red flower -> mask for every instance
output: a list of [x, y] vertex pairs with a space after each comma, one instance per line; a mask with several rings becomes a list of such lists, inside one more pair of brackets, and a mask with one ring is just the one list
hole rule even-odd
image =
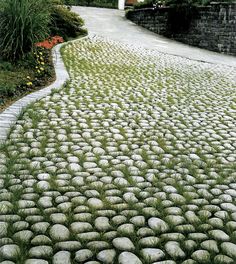
[[52, 48], [59, 43], [63, 43], [64, 41], [62, 37], [58, 36], [54, 36], [54, 37], [49, 38], [43, 41], [44, 42], [39, 42], [34, 45], [37, 47], [42, 47], [47, 49], [51, 49]]

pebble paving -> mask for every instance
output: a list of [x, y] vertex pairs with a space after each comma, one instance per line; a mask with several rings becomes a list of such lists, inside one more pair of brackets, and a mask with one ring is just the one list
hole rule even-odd
[[70, 80], [66, 85], [28, 107], [11, 130], [7, 141], [1, 147], [0, 160], [0, 261], [4, 264], [24, 263], [29, 264], [113, 263], [128, 264], [200, 264], [204, 263], [229, 264], [236, 263], [236, 83], [236, 73], [234, 68], [194, 61], [112, 41], [97, 37], [90, 37], [70, 44], [63, 49], [63, 56], [70, 75]]

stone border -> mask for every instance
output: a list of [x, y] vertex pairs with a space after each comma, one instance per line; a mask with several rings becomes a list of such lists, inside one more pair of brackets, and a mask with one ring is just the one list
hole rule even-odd
[[56, 45], [52, 50], [53, 62], [54, 67], [56, 76], [56, 80], [50, 85], [35, 92], [29, 94], [15, 102], [1, 113], [0, 114], [0, 143], [7, 139], [8, 134], [9, 130], [13, 124], [17, 121], [19, 115], [25, 107], [31, 103], [36, 101], [51, 93], [52, 89], [60, 87], [69, 79], [69, 75], [66, 69], [61, 55], [60, 50], [63, 46], [68, 44], [68, 43], [76, 41], [88, 37], [86, 36], [84, 37]]

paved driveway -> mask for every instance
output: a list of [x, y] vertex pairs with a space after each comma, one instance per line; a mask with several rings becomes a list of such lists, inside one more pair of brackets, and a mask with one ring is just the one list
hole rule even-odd
[[[155, 264], [236, 264], [236, 121], [235, 68], [225, 65], [202, 62], [162, 53], [157, 50], [133, 45], [132, 35], [122, 41], [117, 41], [118, 26], [113, 25], [100, 31], [100, 36], [91, 36], [66, 45], [62, 53], [71, 79], [67, 83], [27, 108], [12, 129], [6, 142], [0, 146], [0, 264], [73, 264], [77, 263], [92, 264]], [[127, 24], [118, 11], [95, 10], [96, 16], [86, 20], [99, 25], [97, 12], [111, 12], [115, 21]], [[156, 39], [154, 35], [144, 32], [145, 39]], [[106, 39], [103, 32], [110, 36], [110, 40]], [[135, 33], [138, 28], [130, 24]]]
[[125, 18], [125, 12], [117, 10], [111, 9], [87, 7], [73, 7], [73, 11], [78, 12], [85, 21], [87, 27], [90, 33], [93, 33], [97, 35], [106, 37], [123, 42], [157, 50], [164, 53], [176, 55], [196, 60], [209, 62], [214, 63], [224, 64], [236, 67], [236, 58], [232, 56], [224, 55], [194, 47], [174, 41], [151, 32], [143, 28], [138, 26]]

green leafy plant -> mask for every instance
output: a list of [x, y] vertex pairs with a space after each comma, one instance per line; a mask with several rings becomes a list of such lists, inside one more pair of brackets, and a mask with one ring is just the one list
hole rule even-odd
[[156, 2], [155, 0], [145, 0], [141, 2], [137, 2], [134, 6], [134, 9], [150, 8], [152, 8]]
[[59, 6], [55, 5], [52, 8], [52, 13], [51, 15], [52, 19], [50, 25], [50, 31], [52, 35], [59, 35], [63, 37], [66, 41], [69, 38], [74, 38], [81, 34], [83, 34], [87, 32], [81, 27], [85, 24], [81, 17], [76, 14], [76, 13], [72, 12], [67, 8], [63, 6]]
[[24, 56], [28, 52], [30, 52], [33, 48], [35, 43], [44, 39], [48, 34], [48, 26], [50, 19], [50, 12], [49, 3], [44, 0], [8, 0], [0, 2], [1, 7], [0, 10], [0, 56], [7, 60], [16, 61]]
[[16, 85], [5, 83], [3, 84], [2, 82], [0, 85], [0, 92], [1, 96], [13, 96], [15, 92], [16, 88]]

